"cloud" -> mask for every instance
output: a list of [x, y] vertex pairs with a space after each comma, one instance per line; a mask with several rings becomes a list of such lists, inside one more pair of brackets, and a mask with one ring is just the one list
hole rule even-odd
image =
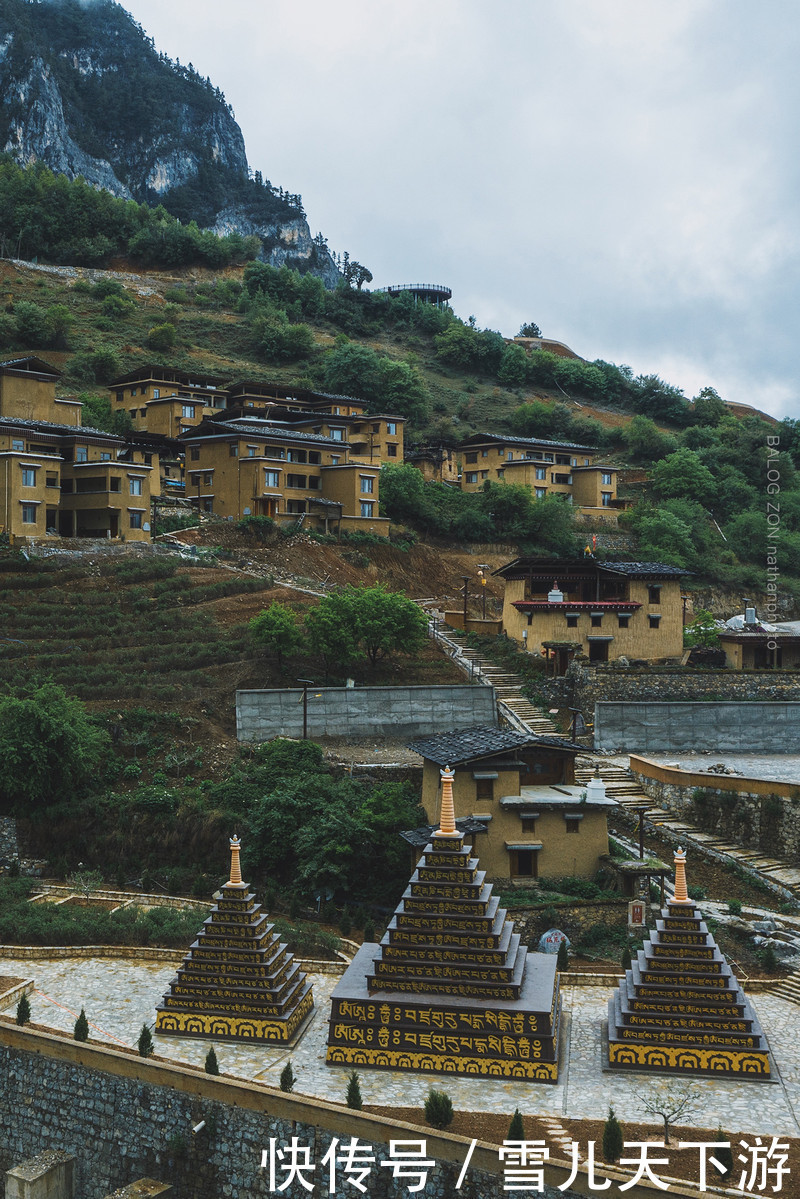
[[132, 0], [129, 9], [160, 46], [222, 86], [243, 128], [251, 162], [276, 183], [302, 193], [312, 226], [372, 268], [376, 284], [422, 277], [452, 285], [456, 310], [511, 335], [530, 318], [586, 356], [629, 362], [642, 372], [657, 370], [692, 394], [699, 380], [744, 403], [757, 394], [776, 410], [791, 405], [796, 381], [793, 313], [798, 302], [798, 139], [800, 16], [794, 5], [769, 5], [755, 11], [741, 0], [673, 0], [669, 5], [620, 0], [605, 6], [593, 0], [510, 0], [491, 8], [477, 0], [408, 0], [402, 5], [375, 4], [373, 0], [228, 0], [224, 14], [208, 0]]

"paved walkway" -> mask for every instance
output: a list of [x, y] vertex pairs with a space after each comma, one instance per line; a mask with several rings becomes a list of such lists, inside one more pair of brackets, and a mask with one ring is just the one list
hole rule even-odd
[[[636, 1094], [657, 1095], [665, 1085], [664, 1077], [603, 1072], [601, 1056], [602, 1023], [607, 1013], [609, 988], [568, 985], [563, 992], [564, 1010], [570, 1025], [559, 1082], [557, 1086], [433, 1075], [420, 1076], [396, 1071], [360, 1071], [364, 1103], [421, 1107], [432, 1083], [446, 1089], [457, 1109], [512, 1114], [514, 1109], [556, 1117], [604, 1117], [611, 1102], [622, 1121], [646, 1118]], [[32, 1020], [71, 1035], [80, 1006], [85, 1007], [93, 1038], [134, 1047], [143, 1023], [153, 1024], [156, 1004], [176, 971], [174, 965], [106, 959], [2, 960], [4, 974], [35, 978], [37, 991], [31, 998]], [[754, 1002], [768, 1036], [780, 1076], [775, 1084], [703, 1078], [693, 1080], [701, 1110], [696, 1125], [751, 1135], [800, 1136], [800, 1041], [797, 1036], [797, 1008], [773, 994], [759, 994]], [[297, 1092], [342, 1102], [346, 1091], [348, 1068], [325, 1065], [325, 1048], [330, 995], [337, 978], [319, 974], [313, 978], [316, 1010], [298, 1045], [289, 1052], [279, 1047], [214, 1043], [221, 1071], [276, 1086], [284, 1064], [291, 1055]], [[156, 1054], [181, 1062], [203, 1065], [210, 1042], [159, 1036], [154, 1037]]]

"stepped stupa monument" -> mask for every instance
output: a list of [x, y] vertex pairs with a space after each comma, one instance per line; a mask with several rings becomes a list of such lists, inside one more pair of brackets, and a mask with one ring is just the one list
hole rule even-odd
[[432, 836], [380, 944], [364, 943], [333, 993], [327, 1052], [327, 1064], [481, 1075], [555, 1083], [558, 1075], [558, 1043], [561, 1008], [555, 956], [528, 952], [469, 850], [463, 847], [464, 836], [455, 825], [452, 770], [442, 770], [442, 801], [440, 827]]
[[229, 881], [221, 888], [220, 896], [157, 1010], [155, 1033], [215, 1039], [291, 1042], [313, 1008], [312, 987], [285, 944], [281, 943], [247, 883], [243, 882], [240, 865], [240, 841], [236, 835], [230, 842], [231, 862]]
[[679, 848], [675, 855], [675, 896], [661, 912], [661, 917], [609, 1002], [609, 1065], [615, 1068], [696, 1074], [703, 1073], [746, 1075], [759, 1080], [770, 1080], [769, 1048], [757, 1017], [693, 901], [688, 897], [685, 868], [686, 852]]

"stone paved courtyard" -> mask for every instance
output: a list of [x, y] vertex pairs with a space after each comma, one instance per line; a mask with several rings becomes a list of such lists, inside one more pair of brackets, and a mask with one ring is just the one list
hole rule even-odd
[[[569, 1017], [569, 1036], [558, 1085], [360, 1070], [364, 1103], [397, 1106], [421, 1106], [431, 1085], [446, 1088], [457, 1110], [513, 1113], [514, 1108], [559, 1117], [604, 1118], [611, 1103], [622, 1121], [646, 1119], [635, 1093], [654, 1095], [665, 1085], [663, 1077], [602, 1072], [601, 1031], [610, 992], [609, 988], [568, 985], [562, 989], [564, 1011]], [[153, 1024], [156, 1006], [173, 976], [180, 957], [173, 965], [122, 958], [111, 959], [2, 960], [4, 974], [35, 979], [37, 992], [31, 996], [32, 1020], [71, 1035], [79, 1008], [85, 1007], [92, 1038], [134, 1047], [143, 1023]], [[770, 1042], [779, 1077], [775, 1083], [740, 1082], [728, 1079], [696, 1078], [693, 1084], [702, 1101], [702, 1114], [696, 1118], [696, 1125], [748, 1134], [800, 1136], [800, 1008], [768, 993], [755, 996], [754, 1003]], [[299, 1043], [290, 1051], [274, 1046], [255, 1046], [155, 1036], [155, 1053], [179, 1062], [203, 1065], [208, 1048], [213, 1042], [222, 1072], [277, 1086], [281, 1070], [290, 1055], [299, 1093], [342, 1102], [349, 1068], [325, 1066], [325, 1047], [330, 994], [338, 980], [337, 976], [313, 975], [316, 1010]]]

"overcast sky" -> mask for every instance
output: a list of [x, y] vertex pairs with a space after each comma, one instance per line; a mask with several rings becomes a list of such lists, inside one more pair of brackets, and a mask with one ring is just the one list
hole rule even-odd
[[598, 357], [664, 376], [690, 395], [711, 384], [726, 398], [799, 417], [796, 333], [798, 300], [798, 146], [800, 7], [783, 0], [497, 0], [244, 0], [131, 0], [124, 4], [163, 51], [193, 65], [224, 91], [243, 130], [250, 164], [277, 185], [302, 194], [311, 229], [373, 270], [374, 286], [427, 280], [452, 286], [454, 311], [511, 337], [528, 319], [590, 360]]

